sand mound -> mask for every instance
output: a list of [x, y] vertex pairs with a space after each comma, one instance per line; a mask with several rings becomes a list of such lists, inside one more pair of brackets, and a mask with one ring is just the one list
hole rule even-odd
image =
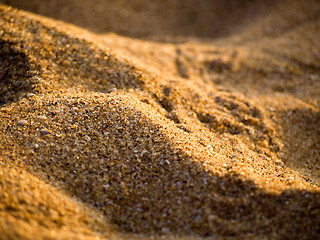
[[[318, 41], [319, 19], [316, 14], [320, 8], [316, 1], [307, 4], [284, 1], [291, 14], [297, 14], [293, 20], [281, 13], [282, 5], [269, 2], [227, 1], [202, 1], [196, 8], [191, 0], [183, 4], [178, 1], [133, 1], [131, 5], [124, 1], [85, 3], [71, 1], [61, 8], [59, 1], [38, 2], [8, 1], [12, 5], [70, 22], [101, 34], [97, 34], [68, 24], [0, 5], [0, 201], [0, 233], [6, 239], [108, 239], [166, 237], [177, 238], [210, 237], [218, 239], [271, 238], [316, 239], [320, 233], [320, 170], [318, 165], [320, 144], [319, 105], [320, 90]], [[119, 36], [109, 31], [156, 41], [148, 41]], [[281, 23], [277, 28], [267, 31], [276, 18]], [[129, 17], [125, 25], [120, 19], [124, 14]], [[151, 13], [155, 18], [146, 25]], [[205, 19], [212, 21], [213, 27], [205, 23]], [[229, 25], [224, 30], [221, 24]]]

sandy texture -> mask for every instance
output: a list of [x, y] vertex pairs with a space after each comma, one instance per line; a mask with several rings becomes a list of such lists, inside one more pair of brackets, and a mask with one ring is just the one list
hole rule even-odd
[[0, 10], [0, 239], [155, 239], [159, 238], [186, 239], [318, 239], [320, 234], [320, 1], [208, 1], [144, 1], [140, 0], [128, 1], [37, 1], [1, 0]]

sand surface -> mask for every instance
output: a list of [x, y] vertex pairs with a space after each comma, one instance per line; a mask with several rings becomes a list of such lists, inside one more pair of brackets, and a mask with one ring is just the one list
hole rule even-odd
[[320, 2], [315, 0], [305, 1], [185, 0], [84, 1], [40, 0], [0, 0], [0, 239], [254, 239], [320, 239]]

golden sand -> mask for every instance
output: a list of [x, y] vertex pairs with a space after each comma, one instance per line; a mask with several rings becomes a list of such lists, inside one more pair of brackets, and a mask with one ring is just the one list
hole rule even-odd
[[[0, 239], [156, 239], [161, 238], [184, 239], [318, 239], [320, 235], [320, 85], [320, 5], [318, 1], [214, 1], [99, 1], [1, 1], [0, 7]], [[7, 5], [24, 9], [18, 10]]]

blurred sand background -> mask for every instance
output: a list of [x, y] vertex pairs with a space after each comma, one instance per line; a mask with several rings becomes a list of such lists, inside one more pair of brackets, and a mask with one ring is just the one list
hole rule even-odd
[[114, 1], [92, 0], [48, 0], [44, 1], [0, 0], [0, 239], [202, 239], [319, 239], [320, 232], [320, 1], [222, 0], [170, 0], [118, 0]]

